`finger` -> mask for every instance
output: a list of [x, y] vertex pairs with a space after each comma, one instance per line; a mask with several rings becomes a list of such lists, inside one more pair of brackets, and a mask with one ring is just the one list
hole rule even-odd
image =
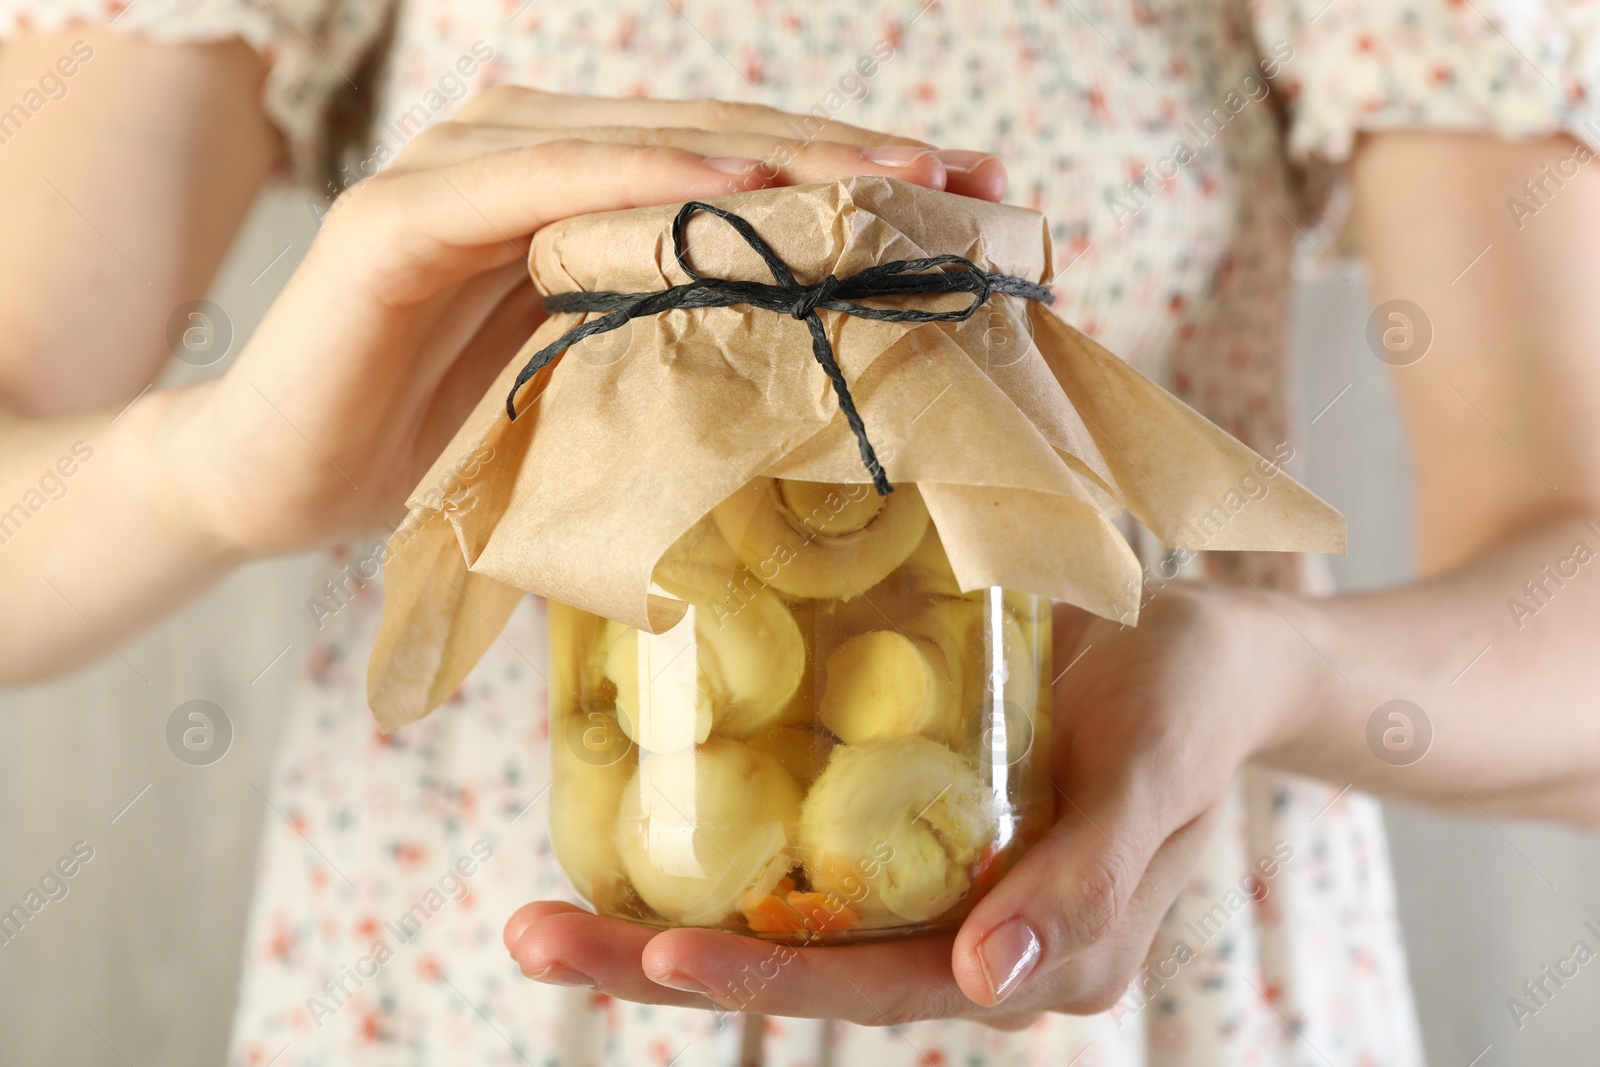
[[955, 939], [951, 967], [959, 987], [976, 1005], [993, 1006], [1006, 1000], [1031, 979], [1060, 967], [1115, 932], [1144, 880], [1150, 859], [1166, 834], [1150, 810], [1110, 783], [1096, 784], [1095, 792], [1085, 789], [1081, 797], [1058, 792], [1058, 822], [974, 908]]
[[[330, 212], [322, 233], [343, 248], [345, 239], [369, 250], [362, 278], [380, 287], [372, 296], [383, 304], [410, 306], [472, 275], [525, 256], [530, 234], [557, 219], [586, 213], [711, 198], [764, 184], [756, 161], [719, 160], [678, 149], [563, 140], [487, 153], [448, 167], [408, 173], [381, 174], [348, 190]], [[307, 265], [317, 264], [316, 244]]]
[[561, 94], [515, 86], [497, 86], [466, 100], [456, 115], [457, 121], [505, 125], [576, 129], [605, 126], [689, 127], [717, 131], [738, 131], [806, 141], [824, 139], [858, 145], [913, 145], [929, 147], [926, 142], [858, 127], [816, 114], [792, 114], [764, 105], [710, 99], [688, 100], [625, 98]]
[[649, 980], [640, 967], [641, 954], [657, 932], [640, 925], [575, 909], [542, 915], [524, 927], [511, 948], [512, 954], [526, 976], [553, 984], [589, 985], [609, 995], [633, 1002], [714, 1009], [718, 1006], [702, 996], [667, 988]]
[[[914, 146], [932, 148], [926, 141], [859, 127], [813, 113], [793, 114], [762, 105], [712, 100], [661, 100], [566, 95], [513, 86], [497, 86], [467, 101], [455, 115], [458, 122], [576, 130], [604, 126], [685, 127], [724, 132], [756, 133], [802, 143], [829, 141], [864, 147]], [[953, 149], [939, 152], [951, 176], [944, 188], [951, 192], [997, 202], [1005, 194], [1007, 179], [1003, 165], [992, 154]], [[757, 153], [757, 158], [768, 159], [767, 153]]]
[[989, 153], [959, 149], [940, 149], [937, 154], [946, 171], [946, 191], [959, 195], [997, 202], [1005, 195], [1008, 185], [1008, 173], [999, 158]]
[[645, 974], [663, 986], [699, 992], [732, 1010], [791, 1017], [843, 1019], [864, 1025], [893, 1025], [923, 1019], [983, 1014], [959, 991], [950, 972], [951, 936], [908, 939], [880, 944], [793, 948], [719, 931], [685, 928], [662, 932], [649, 943], [641, 957]]
[[536, 901], [520, 907], [507, 921], [503, 929], [503, 940], [508, 952], [515, 954], [515, 947], [524, 932], [535, 923], [548, 916], [568, 912], [581, 912], [585, 909], [564, 901]]
[[1154, 948], [1163, 956], [1174, 953], [1175, 943], [1154, 945], [1158, 930], [1173, 901], [1186, 882], [1196, 860], [1209, 841], [1219, 813], [1215, 807], [1195, 818], [1168, 837], [1152, 858], [1123, 917], [1106, 937], [1051, 971], [1041, 973], [1024, 985], [1016, 997], [1031, 1005], [1043, 1003], [1052, 1010], [1076, 1014], [1094, 1014], [1113, 1009], [1126, 993]]
[[[888, 176], [934, 189], [945, 189], [945, 166], [940, 156], [927, 147], [900, 145], [860, 146], [829, 140], [807, 142], [739, 131], [723, 132], [695, 129], [624, 126], [587, 128], [576, 130], [440, 123], [412, 140], [392, 166], [390, 171], [410, 171], [456, 164], [490, 151], [529, 146], [578, 137], [592, 142], [678, 148], [709, 157], [749, 158], [761, 161], [755, 172], [768, 184], [783, 185], [824, 183], [859, 174]], [[988, 187], [994, 174], [987, 171], [978, 177]]]

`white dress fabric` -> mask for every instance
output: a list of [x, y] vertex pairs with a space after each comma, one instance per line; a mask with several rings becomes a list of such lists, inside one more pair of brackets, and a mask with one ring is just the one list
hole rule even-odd
[[[687, 0], [683, 3], [407, 0], [398, 8], [369, 159], [387, 159], [421, 123], [447, 118], [467, 91], [506, 81], [565, 92], [742, 99], [1001, 154], [1012, 174], [1010, 200], [1047, 213], [1058, 249], [1057, 311], [1265, 455], [1285, 456], [1289, 442], [1285, 372], [1287, 283], [1296, 249], [1319, 220], [1356, 136], [1364, 130], [1422, 126], [1530, 137], [1564, 130], [1591, 142], [1599, 65], [1596, 3], [1204, 0], [896, 4], [865, 0]], [[571, 895], [547, 842], [548, 733], [543, 604], [530, 598], [446, 708], [388, 738], [377, 733], [364, 702], [365, 666], [381, 604], [372, 544], [341, 549], [314, 597], [324, 620], [287, 715], [271, 799], [293, 824], [268, 815], [231, 1057], [235, 1065], [292, 1067], [533, 1064], [539, 1067], [704, 1067], [741, 1062], [742, 1026], [705, 1012], [634, 1005], [583, 990], [527, 982], [501, 946], [500, 927], [514, 908], [535, 898]], [[773, 1017], [762, 1022], [762, 1054], [770, 1067], [960, 1067], [1170, 1065], [1409, 1067], [1422, 1063], [1377, 804], [1334, 786], [1248, 769], [1239, 776], [1218, 831], [1164, 923], [1135, 991], [1101, 1017], [1048, 1016], [1019, 1034], [952, 1020], [881, 1028]], [[0, 35], [95, 21], [163, 41], [243, 37], [272, 63], [262, 103], [285, 133], [295, 173], [311, 181], [328, 109], [391, 15], [387, 0], [0, 0]], [[1318, 592], [1312, 568], [1296, 558], [1231, 554], [1202, 561], [1208, 577]]]

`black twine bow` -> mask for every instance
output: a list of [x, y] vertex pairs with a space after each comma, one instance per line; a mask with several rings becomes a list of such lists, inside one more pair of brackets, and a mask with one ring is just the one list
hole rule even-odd
[[[519, 373], [506, 402], [508, 418], [516, 419], [515, 399], [519, 389], [560, 354], [586, 337], [618, 329], [634, 318], [681, 308], [727, 307], [741, 304], [789, 315], [806, 322], [812, 336], [813, 355], [832, 384], [838, 402], [857, 441], [864, 466], [880, 496], [893, 491], [870, 442], [817, 311], [824, 309], [869, 319], [906, 322], [966, 321], [996, 292], [1051, 304], [1053, 296], [1046, 287], [1014, 276], [986, 273], [965, 257], [945, 255], [875, 264], [843, 279], [830, 275], [816, 285], [800, 285], [787, 265], [743, 217], [726, 210], [698, 201], [685, 203], [673, 221], [672, 232], [677, 263], [693, 281], [650, 293], [576, 292], [547, 295], [544, 305], [549, 312], [608, 312], [574, 328], [534, 355]], [[727, 221], [764, 261], [778, 284], [709, 277], [696, 272], [687, 261], [685, 232], [688, 220], [700, 210]], [[972, 304], [956, 311], [875, 308], [851, 302], [867, 298], [956, 292], [974, 293]], [[935, 270], [945, 266], [957, 267], [953, 271]]]

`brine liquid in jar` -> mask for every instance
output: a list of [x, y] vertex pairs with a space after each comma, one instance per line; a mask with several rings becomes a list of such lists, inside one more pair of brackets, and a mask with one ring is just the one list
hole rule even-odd
[[758, 478], [722, 503], [675, 544], [654, 571], [659, 591], [688, 604], [681, 622], [658, 636], [551, 602], [552, 841], [574, 887], [601, 913], [657, 927], [695, 926], [724, 929], [795, 944], [875, 939], [950, 930], [1054, 818], [1049, 759], [1050, 601], [996, 587], [961, 593], [920, 495], [910, 483], [881, 498], [872, 487]]

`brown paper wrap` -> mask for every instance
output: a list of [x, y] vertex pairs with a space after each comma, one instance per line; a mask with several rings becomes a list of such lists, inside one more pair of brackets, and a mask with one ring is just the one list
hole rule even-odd
[[[385, 605], [369, 672], [369, 703], [385, 732], [414, 721], [448, 698], [493, 640], [525, 590], [658, 634], [679, 620], [686, 605], [652, 590], [652, 570], [678, 537], [754, 475], [850, 484], [870, 481], [802, 322], [784, 314], [738, 307], [670, 311], [580, 343], [538, 374], [519, 394], [515, 422], [503, 410], [512, 381], [528, 357], [585, 318], [574, 313], [551, 315], [491, 387], [412, 497], [385, 564]], [[997, 585], [1062, 600], [1112, 618], [1137, 614], [1141, 567], [1112, 519], [1125, 509], [1174, 548], [1342, 552], [1345, 525], [1336, 511], [1037, 302], [998, 294], [962, 323], [894, 323], [820, 312], [871, 439], [893, 484], [917, 483], [963, 589]], [[1054, 271], [1046, 221], [1037, 212], [940, 193], [882, 178], [854, 178], [829, 185], [744, 192], [715, 202], [747, 219], [805, 285], [891, 260], [956, 253], [984, 269], [1049, 284]], [[528, 256], [533, 280], [542, 292], [658, 290], [687, 280], [672, 257], [673, 204], [573, 218], [540, 230]], [[685, 231], [692, 262], [703, 275], [771, 282], [761, 260], [726, 223], [703, 213]], [[941, 312], [971, 302], [964, 293], [895, 298]], [[1266, 476], [1272, 490], [1257, 500], [1245, 492]], [[604, 340], [605, 361], [580, 350]]]

